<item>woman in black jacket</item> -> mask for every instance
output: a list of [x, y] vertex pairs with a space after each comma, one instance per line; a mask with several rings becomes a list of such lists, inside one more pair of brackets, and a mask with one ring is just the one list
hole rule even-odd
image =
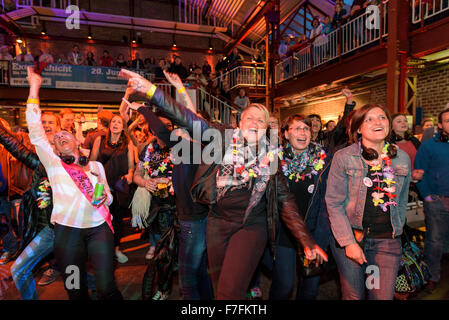
[[[129, 80], [128, 85], [137, 95], [146, 96], [150, 103], [156, 105], [174, 124], [187, 129], [192, 135], [194, 126], [201, 130], [201, 134], [209, 128], [216, 127], [212, 148], [214, 161], [202, 162], [198, 167], [192, 187], [193, 201], [209, 205], [210, 211], [207, 226], [207, 248], [210, 273], [215, 292], [216, 299], [245, 299], [246, 291], [268, 240], [274, 255], [276, 235], [279, 225], [279, 214], [310, 260], [321, 259], [327, 260], [327, 255], [314, 241], [301, 217], [293, 195], [289, 193], [285, 178], [276, 164], [277, 144], [270, 144], [265, 140], [269, 114], [266, 108], [259, 104], [251, 104], [242, 114], [239, 128], [235, 129], [223, 126], [214, 125], [204, 120], [157, 89], [152, 83], [133, 72], [122, 70], [119, 76]], [[254, 150], [259, 147], [259, 154]], [[224, 155], [222, 160], [219, 152]]]
[[[38, 299], [35, 283], [32, 272], [33, 268], [44, 258], [52, 252], [54, 247], [54, 234], [53, 227], [50, 221], [52, 209], [52, 197], [51, 190], [46, 171], [35, 152], [26, 147], [10, 132], [2, 126], [0, 121], [0, 142], [5, 148], [10, 153], [29, 168], [34, 170], [30, 187], [23, 195], [20, 209], [23, 213], [24, 217], [24, 231], [22, 237], [22, 245], [23, 251], [15, 261], [11, 268], [11, 273], [21, 297], [25, 300]], [[44, 113], [42, 116], [42, 122], [47, 136], [52, 137], [54, 133], [58, 131], [60, 126], [58, 117], [52, 113]]]

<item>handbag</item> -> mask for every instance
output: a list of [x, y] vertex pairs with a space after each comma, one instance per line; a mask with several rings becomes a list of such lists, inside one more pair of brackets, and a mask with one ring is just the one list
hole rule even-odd
[[427, 265], [424, 261], [423, 255], [417, 244], [409, 239], [404, 231], [404, 238], [400, 265], [395, 285], [395, 291], [398, 293], [413, 293], [422, 288], [427, 284], [430, 279], [430, 273]]

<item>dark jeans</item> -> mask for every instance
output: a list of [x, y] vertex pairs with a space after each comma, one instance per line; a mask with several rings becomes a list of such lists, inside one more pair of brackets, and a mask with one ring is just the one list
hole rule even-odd
[[428, 264], [431, 277], [430, 281], [438, 282], [440, 278], [441, 260], [443, 252], [444, 243], [448, 240], [449, 236], [449, 197], [433, 196], [435, 200], [431, 201], [424, 201], [425, 220], [426, 228], [424, 252], [424, 261]]
[[266, 224], [259, 224], [245, 225], [220, 219], [209, 217], [207, 224], [207, 234], [206, 238], [208, 259], [211, 279], [217, 300], [244, 300], [251, 279], [266, 246], [267, 238], [267, 228]]
[[109, 208], [109, 210], [113, 218], [112, 221], [114, 232], [114, 246], [116, 247], [120, 245], [120, 241], [122, 237], [123, 233], [123, 214], [127, 208], [123, 208], [119, 206], [119, 202], [117, 200], [117, 192], [115, 192], [114, 195], [114, 200]]
[[6, 252], [13, 254], [17, 251], [18, 247], [18, 243], [15, 234], [14, 234], [12, 225], [11, 220], [11, 207], [10, 202], [6, 199], [8, 198], [3, 196], [1, 197], [0, 198], [0, 218], [1, 220], [3, 215], [5, 220], [5, 221], [9, 227], [9, 230], [2, 240], [3, 242], [3, 251]]
[[[88, 289], [86, 277], [86, 263], [89, 256], [94, 270], [95, 285], [100, 299], [122, 299], [122, 295], [117, 289], [114, 278], [114, 246], [113, 235], [106, 222], [97, 227], [81, 229], [55, 224], [54, 230], [55, 234], [55, 247], [54, 252], [58, 266], [64, 278], [65, 288], [68, 294], [70, 300], [88, 299]], [[77, 280], [72, 268], [74, 267], [78, 269], [77, 275], [81, 279]], [[72, 288], [68, 287], [68, 284], [73, 284], [77, 282], [79, 286]]]
[[178, 258], [180, 289], [184, 300], [212, 300], [213, 296], [213, 290], [207, 270], [206, 235], [207, 217], [200, 220], [179, 220], [180, 226], [180, 237]]
[[[330, 246], [339, 271], [342, 294], [342, 300], [363, 300], [365, 297], [365, 289], [368, 289], [368, 300], [392, 300], [394, 296], [395, 283], [399, 267], [402, 249], [401, 241], [400, 237], [395, 239], [366, 239], [363, 247], [367, 263], [361, 265], [348, 258], [345, 253], [345, 249], [337, 246], [336, 241], [331, 241]], [[377, 285], [370, 289], [368, 285], [373, 280], [372, 276], [374, 276], [375, 284], [377, 280]], [[377, 274], [372, 272], [372, 268], [378, 268], [379, 273]], [[370, 278], [366, 279], [367, 274]]]

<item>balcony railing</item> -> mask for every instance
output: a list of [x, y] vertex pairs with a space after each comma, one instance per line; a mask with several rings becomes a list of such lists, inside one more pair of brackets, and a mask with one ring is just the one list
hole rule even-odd
[[314, 44], [308, 46], [293, 54], [279, 63], [275, 67], [275, 83], [277, 84], [307, 71], [341, 57], [354, 51], [377, 41], [382, 37], [388, 36], [387, 11], [387, 3], [383, 3], [383, 8], [377, 8], [375, 12], [368, 11], [342, 25], [337, 29], [315, 40]]
[[217, 80], [223, 84], [223, 86], [229, 90], [239, 87], [266, 87], [266, 78], [265, 63], [256, 63], [244, 62], [243, 64], [230, 69], [230, 71], [226, 72], [218, 77]]
[[422, 19], [426, 20], [439, 14], [449, 10], [449, 0], [415, 0], [411, 1], [412, 9], [412, 24], [421, 23]]
[[18, 9], [31, 6], [42, 7], [47, 7], [57, 9], [63, 9], [65, 10], [68, 6], [73, 5], [80, 7], [79, 6], [79, 0], [15, 0], [17, 10]]

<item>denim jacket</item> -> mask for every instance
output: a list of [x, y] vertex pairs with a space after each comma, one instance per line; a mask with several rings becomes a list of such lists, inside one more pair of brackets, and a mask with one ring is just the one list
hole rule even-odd
[[[367, 176], [368, 171], [368, 167], [361, 157], [361, 151], [358, 142], [347, 147], [338, 151], [335, 155], [332, 162], [327, 183], [326, 195], [325, 198], [329, 216], [332, 231], [335, 238], [339, 245], [343, 247], [356, 242], [352, 229], [364, 230], [362, 225], [367, 189], [362, 180]], [[390, 206], [390, 210], [391, 222], [393, 230], [392, 238], [401, 235], [405, 223], [406, 209], [408, 201], [408, 195], [410, 180], [410, 158], [406, 153], [398, 148], [396, 158], [392, 159], [392, 166], [394, 171], [396, 186], [396, 198], [397, 206]]]

